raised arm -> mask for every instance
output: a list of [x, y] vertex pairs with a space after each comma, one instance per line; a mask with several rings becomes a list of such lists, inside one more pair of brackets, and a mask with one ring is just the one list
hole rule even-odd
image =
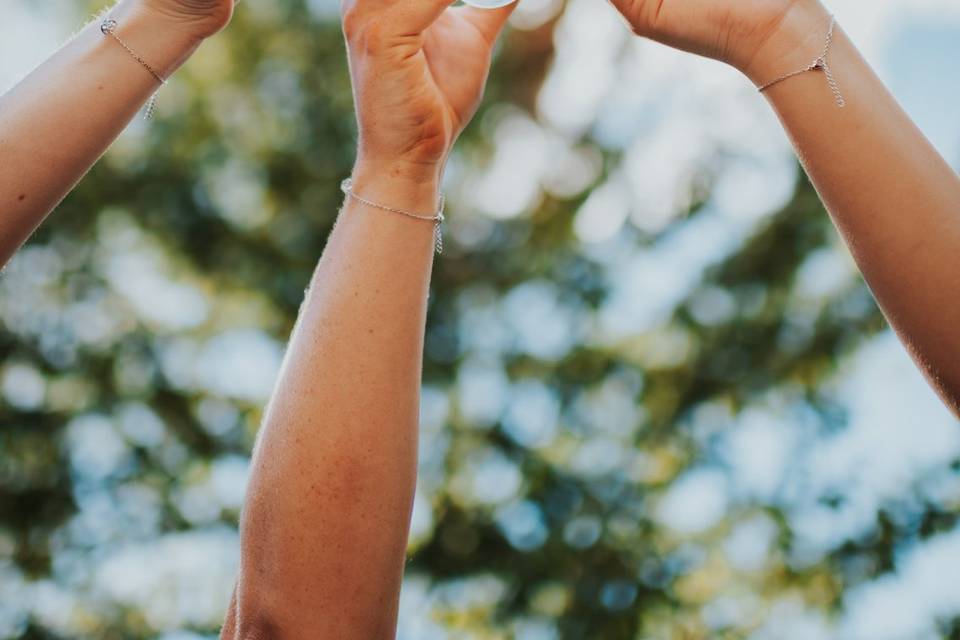
[[[960, 414], [960, 185], [960, 180], [898, 105], [838, 25], [827, 48], [832, 16], [817, 0], [613, 0], [636, 32], [679, 48], [726, 61], [745, 73], [759, 88], [773, 82], [765, 92], [783, 122], [806, 169], [890, 323], [945, 402]], [[827, 73], [821, 66], [775, 83], [781, 77], [809, 66], [826, 50]]]
[[[226, 638], [327, 638], [367, 640], [394, 636], [416, 472], [419, 392], [426, 305], [436, 228], [434, 220], [412, 218], [397, 211], [430, 218], [439, 211], [439, 182], [448, 151], [477, 106], [488, 71], [492, 45], [509, 12], [447, 7], [450, 0], [347, 0], [344, 21], [360, 132], [359, 149], [352, 189], [313, 277], [255, 450], [252, 475], [241, 524], [242, 570], [222, 636]], [[397, 210], [390, 211], [367, 204], [363, 200]]]
[[[202, 40], [220, 30], [230, 19], [234, 0], [122, 0], [80, 32], [4, 96], [0, 96], [0, 263], [1, 267], [91, 167], [160, 85], [160, 78], [167, 78], [194, 52]], [[114, 38], [100, 29], [105, 18], [117, 21], [112, 33], [142, 59], [141, 63]]]

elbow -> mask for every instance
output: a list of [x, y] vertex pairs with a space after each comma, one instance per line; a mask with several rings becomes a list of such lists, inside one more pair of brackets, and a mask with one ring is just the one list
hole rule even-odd
[[247, 613], [237, 614], [233, 620], [228, 622], [221, 635], [221, 640], [283, 640], [278, 627], [268, 616], [256, 611]]
[[247, 589], [242, 588], [242, 580], [233, 595], [220, 636], [220, 640], [282, 640], [282, 635], [276, 620], [263, 605], [262, 601]]

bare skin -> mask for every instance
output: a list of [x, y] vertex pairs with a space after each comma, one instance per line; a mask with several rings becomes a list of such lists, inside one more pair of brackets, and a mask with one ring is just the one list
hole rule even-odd
[[[158, 81], [115, 42], [102, 35], [99, 20], [94, 21], [0, 99], [0, 267], [7, 262], [11, 256], [88, 171], [158, 87]], [[118, 23], [117, 34], [166, 78], [189, 58], [203, 40], [217, 32], [229, 22], [234, 0], [122, 0], [108, 12]]]
[[[847, 105], [839, 109], [821, 71], [805, 73], [771, 87], [765, 92], [793, 141], [800, 158], [889, 321], [942, 399], [960, 416], [960, 269], [956, 268], [960, 247], [960, 179], [909, 119], [839, 27], [828, 59]], [[759, 86], [809, 64], [822, 52], [831, 16], [817, 0], [613, 0], [636, 33], [688, 51], [719, 59], [736, 67]]]
[[[346, 204], [313, 277], [254, 456], [253, 472], [241, 526], [242, 569], [223, 633], [224, 638], [391, 638], [394, 634], [416, 470], [418, 399], [427, 290], [432, 259], [433, 226], [350, 201]], [[954, 294], [960, 282], [951, 261], [960, 247], [960, 182], [888, 94], [840, 31], [830, 59], [848, 103], [839, 110], [821, 74], [813, 71], [775, 86], [767, 94], [796, 144], [805, 165], [891, 321], [947, 402], [960, 409], [960, 302]], [[344, 23], [361, 135], [354, 174], [356, 191], [368, 199], [422, 214], [434, 213], [446, 157], [480, 101], [494, 42], [510, 12], [448, 7], [446, 0], [345, 0]], [[6, 260], [82, 176], [157, 87], [154, 79], [92, 24], [0, 101], [0, 262]], [[820, 51], [830, 18], [816, 0], [616, 0], [637, 33], [735, 65], [758, 85], [809, 63]], [[166, 75], [183, 63], [202, 41], [227, 24], [233, 0], [122, 0], [114, 10], [120, 35]]]
[[[241, 525], [242, 570], [223, 634], [224, 638], [392, 638], [395, 634], [398, 605], [416, 477], [418, 414], [422, 353], [434, 225], [347, 200], [315, 273], [254, 453], [253, 471]], [[439, 182], [448, 153], [477, 108], [488, 73], [492, 46], [511, 10], [485, 11], [463, 7], [449, 8], [447, 0], [348, 0], [344, 6], [344, 22], [360, 135], [353, 190], [366, 199], [427, 216], [437, 211]]]
[[[223, 631], [224, 638], [388, 638], [394, 634], [416, 470], [419, 383], [427, 292], [433, 252], [433, 225], [351, 202], [347, 203], [317, 268], [255, 451], [252, 478], [241, 524], [242, 569]], [[433, 213], [437, 207], [439, 183], [447, 154], [478, 106], [489, 69], [493, 45], [511, 10], [449, 9], [446, 0], [355, 0], [344, 5], [345, 25], [361, 135], [354, 175], [356, 191], [366, 198], [415, 212]], [[157, 80], [115, 42], [102, 34], [96, 19], [0, 100], [0, 263], [5, 262], [83, 176], [157, 88]], [[165, 77], [173, 73], [204, 41], [224, 27], [232, 16], [233, 0], [122, 0], [108, 12], [118, 23], [117, 34]]]

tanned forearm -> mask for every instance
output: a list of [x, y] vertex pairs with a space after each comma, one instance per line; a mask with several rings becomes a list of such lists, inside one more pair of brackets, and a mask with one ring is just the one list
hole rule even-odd
[[[92, 22], [0, 99], [0, 266], [6, 263], [14, 252], [79, 181], [160, 85], [156, 78], [115, 41], [100, 32], [101, 17]], [[163, 77], [168, 76], [191, 55], [203, 38], [185, 21], [154, 9], [142, 0], [123, 0], [105, 14], [117, 20], [116, 33]]]
[[[839, 26], [827, 59], [846, 104], [840, 109], [822, 71], [804, 73], [771, 87], [765, 92], [787, 130], [805, 167], [885, 314], [937, 391], [954, 410], [960, 413], [960, 183], [960, 179], [897, 104]], [[830, 20], [829, 14], [819, 3], [805, 0], [794, 4], [781, 26], [747, 71], [757, 85], [811, 59], [811, 52], [820, 51]]]
[[[310, 286], [254, 459], [251, 485], [242, 523], [245, 555], [256, 566], [241, 577], [238, 598], [248, 609], [269, 612], [275, 626], [295, 635], [296, 629], [309, 629], [323, 637], [388, 637], [395, 617], [416, 475], [419, 380], [434, 227], [432, 223], [413, 220], [350, 201], [344, 207]], [[437, 205], [437, 185], [365, 174], [359, 169], [354, 187], [367, 197], [404, 206], [409, 211], [431, 212]]]

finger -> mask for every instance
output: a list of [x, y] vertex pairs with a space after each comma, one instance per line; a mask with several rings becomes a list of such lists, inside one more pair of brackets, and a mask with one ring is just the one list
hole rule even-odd
[[342, 0], [344, 16], [353, 19], [360, 18], [366, 22], [379, 22], [382, 30], [399, 35], [419, 34], [425, 30], [451, 5], [454, 0]]
[[482, 9], [470, 6], [458, 7], [457, 10], [462, 12], [464, 15], [484, 36], [491, 43], [496, 40], [518, 3], [514, 2], [506, 6], [495, 9]]

